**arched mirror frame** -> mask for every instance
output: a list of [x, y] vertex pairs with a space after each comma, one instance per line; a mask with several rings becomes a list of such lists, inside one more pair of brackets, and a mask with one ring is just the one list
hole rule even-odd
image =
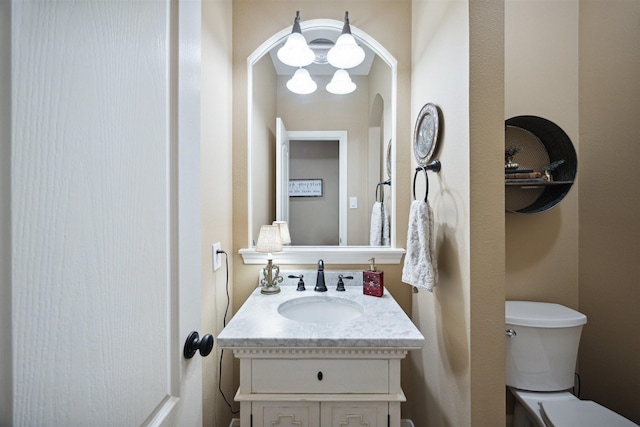
[[[391, 210], [391, 246], [384, 247], [378, 246], [286, 246], [282, 252], [272, 254], [277, 264], [315, 264], [319, 258], [330, 264], [365, 264], [374, 256], [377, 264], [399, 264], [405, 250], [396, 246], [396, 197], [392, 197]], [[248, 183], [252, 182], [252, 155], [251, 144], [252, 138], [253, 66], [276, 45], [283, 42], [286, 37], [292, 32], [289, 25], [268, 39], [247, 58], [247, 163]], [[372, 37], [352, 25], [351, 30], [355, 37], [365, 43], [390, 67], [392, 79], [391, 86], [391, 138], [395, 142], [397, 131], [397, 60], [381, 45]], [[252, 204], [253, 191], [250, 184], [248, 184], [247, 226], [248, 234], [248, 247], [239, 250], [245, 264], [264, 264], [264, 254], [256, 253], [253, 243], [257, 237], [252, 235], [252, 222], [254, 206]], [[316, 19], [300, 22], [302, 32], [315, 29], [327, 29], [341, 32], [343, 25], [342, 21], [326, 19]], [[396, 161], [391, 161], [391, 191], [395, 196], [396, 180]], [[396, 159], [396, 143], [391, 146], [391, 159]]]

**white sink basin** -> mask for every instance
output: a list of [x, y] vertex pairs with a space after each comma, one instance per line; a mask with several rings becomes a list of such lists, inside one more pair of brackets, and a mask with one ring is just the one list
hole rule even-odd
[[364, 307], [358, 303], [344, 298], [324, 296], [309, 296], [305, 297], [295, 298], [284, 302], [279, 305], [278, 310], [279, 314], [289, 319], [297, 321], [312, 323], [332, 323], [348, 321], [360, 317], [364, 311]]

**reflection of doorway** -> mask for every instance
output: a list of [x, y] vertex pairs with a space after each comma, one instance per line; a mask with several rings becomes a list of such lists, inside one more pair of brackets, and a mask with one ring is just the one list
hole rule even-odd
[[[276, 192], [276, 219], [288, 221], [293, 245], [347, 245], [347, 165], [347, 131], [287, 131], [281, 119], [277, 118], [276, 153], [277, 151]], [[288, 187], [289, 179], [323, 179], [323, 183], [329, 192], [323, 190], [323, 196], [314, 198], [288, 197]], [[297, 145], [296, 149], [298, 159], [292, 162], [291, 145]], [[295, 205], [297, 212], [297, 218], [293, 218], [290, 208]], [[319, 206], [321, 201], [330, 202], [325, 206]], [[335, 229], [329, 230], [329, 223]], [[335, 181], [338, 190], [333, 186]]]
[[309, 196], [289, 196], [289, 226], [292, 238], [292, 245], [340, 245], [339, 232], [339, 140], [298, 140], [291, 138], [289, 142], [289, 180], [322, 180], [322, 186], [321, 195]]

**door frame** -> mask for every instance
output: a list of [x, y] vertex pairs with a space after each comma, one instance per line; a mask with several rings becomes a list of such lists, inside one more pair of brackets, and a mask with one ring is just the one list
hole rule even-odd
[[347, 200], [348, 178], [347, 170], [348, 160], [348, 132], [340, 130], [316, 131], [287, 131], [289, 141], [321, 142], [324, 141], [338, 142], [339, 146], [339, 201], [338, 205], [339, 213], [339, 246], [348, 246], [348, 205]]

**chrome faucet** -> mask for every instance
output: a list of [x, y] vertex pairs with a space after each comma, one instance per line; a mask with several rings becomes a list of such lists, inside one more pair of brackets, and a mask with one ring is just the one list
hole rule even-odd
[[327, 288], [325, 284], [324, 271], [324, 263], [322, 259], [321, 258], [318, 262], [318, 267], [316, 283], [314, 290], [314, 291], [319, 292], [326, 292]]

